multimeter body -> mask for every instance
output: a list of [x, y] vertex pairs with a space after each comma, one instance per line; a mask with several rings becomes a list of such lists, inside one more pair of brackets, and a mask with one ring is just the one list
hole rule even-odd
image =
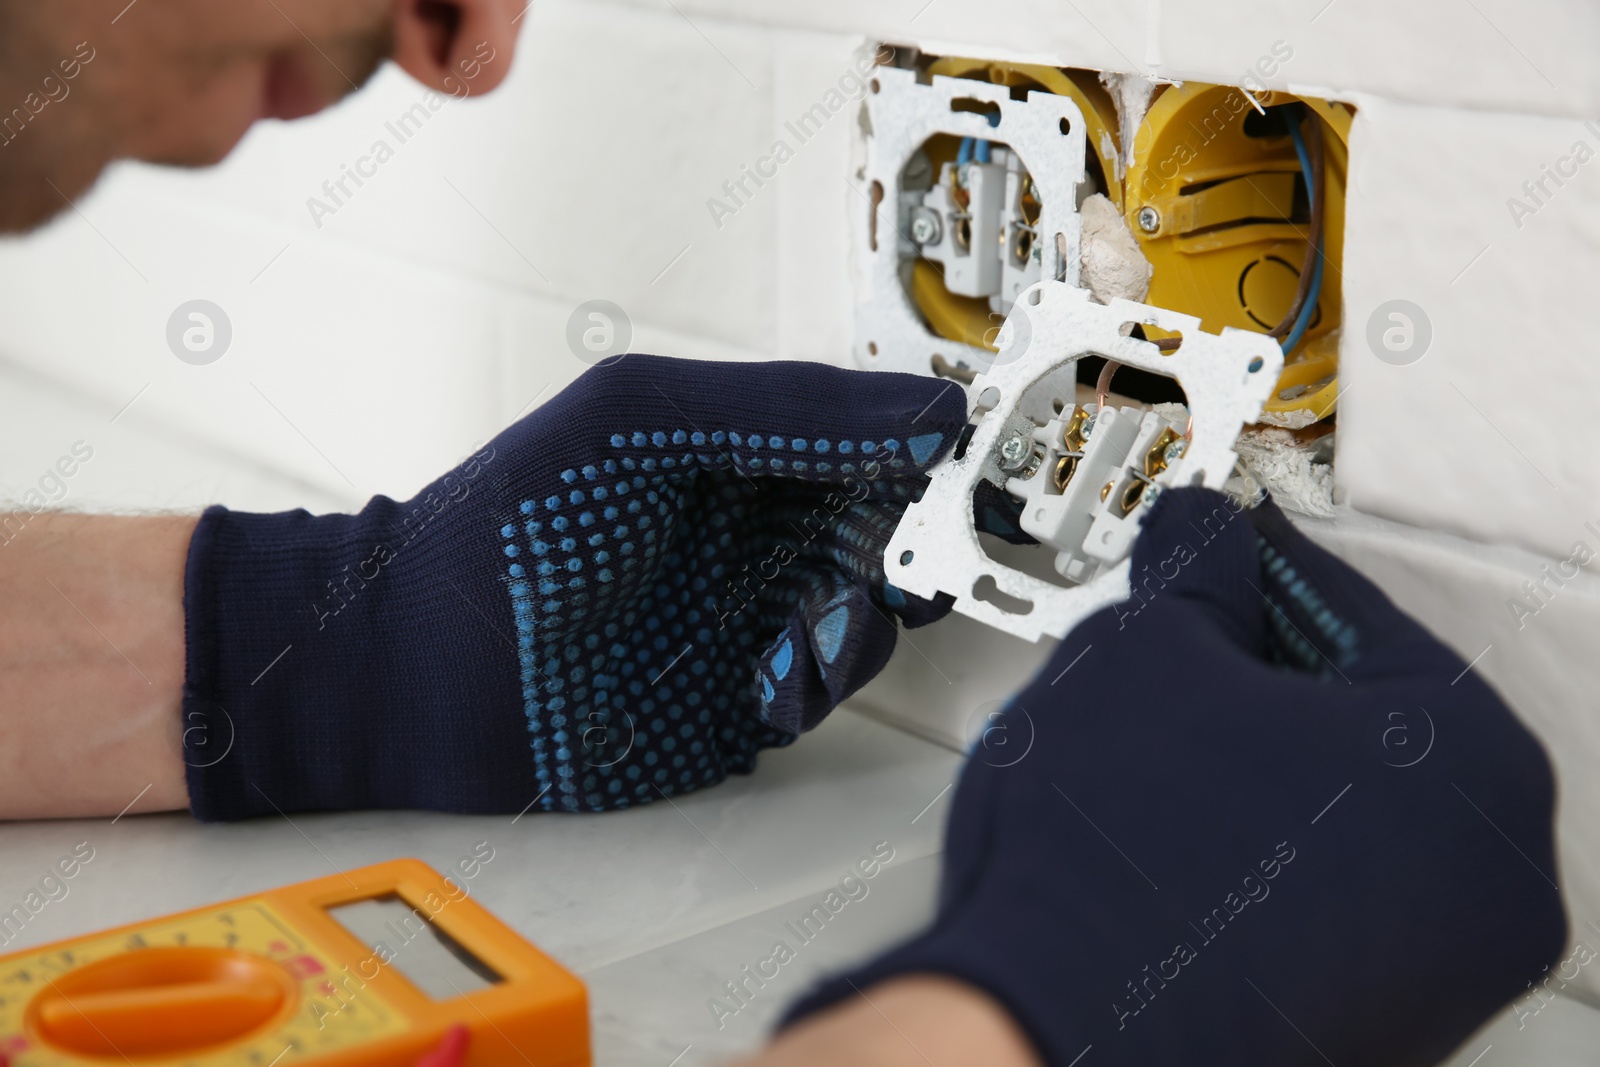
[[456, 1026], [471, 1032], [464, 1065], [532, 1063], [542, 1067], [588, 1067], [590, 1060], [586, 992], [581, 982], [468, 897], [464, 885], [443, 877], [419, 860], [401, 859], [0, 957], [0, 1052], [15, 1067], [64, 1067], [115, 1062], [192, 1067], [410, 1067]]

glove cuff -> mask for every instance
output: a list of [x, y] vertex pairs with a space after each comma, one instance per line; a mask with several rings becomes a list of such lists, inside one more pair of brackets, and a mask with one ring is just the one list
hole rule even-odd
[[219, 506], [205, 511], [191, 539], [185, 574], [186, 669], [183, 699], [183, 751], [192, 812], [206, 821], [285, 811], [332, 807], [349, 798], [368, 768], [351, 765], [361, 754], [350, 750], [350, 689], [361, 689], [364, 674], [381, 666], [380, 650], [365, 642], [354, 618], [383, 592], [365, 588], [350, 559], [356, 517], [341, 515], [314, 517], [303, 511], [269, 514], [235, 513]]
[[187, 664], [182, 708], [183, 750], [192, 813], [205, 821], [300, 811], [389, 807], [463, 811], [516, 811], [534, 795], [525, 724], [518, 707], [515, 637], [509, 619], [486, 619], [460, 602], [489, 603], [505, 598], [500, 576], [493, 570], [443, 565], [451, 554], [490, 560], [501, 546], [445, 508], [379, 497], [356, 515], [250, 514], [215, 506], [204, 513], [191, 540], [185, 574]]

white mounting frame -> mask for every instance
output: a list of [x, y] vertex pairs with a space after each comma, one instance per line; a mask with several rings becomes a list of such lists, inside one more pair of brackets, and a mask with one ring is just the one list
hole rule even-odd
[[[936, 75], [924, 86], [912, 70], [879, 66], [866, 101], [870, 130], [863, 176], [863, 193], [869, 198], [876, 182], [882, 198], [874, 210], [862, 212], [856, 243], [860, 251], [854, 347], [858, 363], [865, 368], [928, 374], [933, 354], [978, 370], [988, 366], [995, 355], [986, 349], [956, 342], [929, 332], [907, 294], [900, 273], [901, 260], [917, 252], [908, 235], [898, 233], [900, 176], [915, 152], [935, 133], [1002, 141], [1016, 153], [1033, 178], [1042, 206], [1038, 229], [1042, 246], [1041, 277], [1076, 285], [1079, 281], [1081, 224], [1076, 209], [1078, 188], [1084, 179], [1086, 140], [1083, 116], [1071, 98], [1033, 91], [1024, 102], [1011, 99], [1009, 88], [975, 80]], [[952, 110], [953, 100], [975, 99], [1000, 106], [1000, 123], [992, 127], [982, 113]]]
[[[1219, 335], [1200, 332], [1198, 318], [1120, 299], [1106, 306], [1091, 301], [1089, 292], [1060, 282], [1042, 282], [1023, 293], [1001, 331], [999, 352], [968, 389], [969, 414], [977, 423], [961, 459], [948, 456], [935, 467], [923, 499], [909, 506], [884, 555], [887, 580], [905, 591], [929, 599], [943, 592], [955, 598], [955, 610], [1006, 632], [1034, 641], [1043, 636], [1061, 637], [1090, 614], [1129, 596], [1127, 559], [1082, 585], [1065, 586], [1000, 565], [985, 553], [973, 525], [972, 500], [980, 480], [1005, 484], [995, 456], [999, 443], [1017, 429], [1031, 430], [1052, 418], [1054, 391], [1071, 403], [1077, 359], [1094, 354], [1177, 380], [1184, 390], [1194, 422], [1188, 449], [1155, 480], [1164, 487], [1198, 485], [1221, 489], [1234, 470], [1233, 444], [1243, 426], [1257, 417], [1281, 371], [1284, 360], [1278, 342], [1263, 334], [1228, 328]], [[1149, 342], [1124, 335], [1124, 328], [1134, 322], [1182, 334], [1181, 347], [1166, 355]], [[976, 584], [987, 575], [1001, 593], [1032, 605], [1027, 613], [1014, 613], [973, 595]]]

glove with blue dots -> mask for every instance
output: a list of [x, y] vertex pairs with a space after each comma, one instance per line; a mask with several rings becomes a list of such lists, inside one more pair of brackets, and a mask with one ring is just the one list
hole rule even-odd
[[962, 390], [938, 379], [792, 363], [725, 364], [629, 355], [595, 368], [406, 503], [375, 496], [358, 515], [248, 514], [215, 507], [203, 514], [190, 546], [185, 584], [188, 654], [182, 725], [192, 811], [201, 819], [229, 819], [296, 809], [419, 808], [466, 812], [589, 811], [619, 808], [685, 792], [752, 769], [759, 749], [787, 744], [882, 669], [894, 645], [897, 621], [920, 626], [949, 608], [905, 595], [885, 581], [881, 553], [901, 515], [967, 421]]

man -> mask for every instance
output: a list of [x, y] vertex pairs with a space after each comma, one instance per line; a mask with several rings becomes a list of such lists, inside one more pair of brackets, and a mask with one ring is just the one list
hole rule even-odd
[[[147, 785], [138, 810], [187, 808], [207, 820], [313, 808], [406, 807], [461, 811], [599, 811], [646, 803], [751, 770], [760, 749], [791, 742], [883, 667], [900, 625], [922, 625], [947, 611], [886, 584], [881, 555], [896, 521], [968, 421], [961, 391], [938, 380], [792, 364], [721, 366], [629, 355], [599, 367], [404, 503], [377, 496], [357, 515], [245, 514], [218, 507], [198, 516], [40, 516], [0, 557], [0, 816], [108, 815]], [[1555, 957], [1566, 931], [1553, 886], [1552, 785], [1543, 752], [1488, 689], [1453, 656], [1350, 570], [1304, 540], [1269, 504], [1248, 513], [1217, 494], [1180, 489], [1153, 508], [1133, 563], [1163, 575], [1159, 593], [1136, 614], [1109, 611], [1086, 622], [1015, 704], [1039, 726], [1031, 756], [1001, 769], [974, 762], [957, 793], [938, 918], [925, 934], [810, 996], [764, 1062], [1095, 1062], [1426, 1062], [1444, 1054]], [[0, 0], [0, 119], [0, 224], [20, 232], [65, 209], [116, 158], [201, 166], [221, 159], [257, 118], [309, 115], [360, 85], [387, 56], [436, 89], [463, 75], [491, 90], [515, 47], [513, 0], [72, 0], [47, 7]], [[1394, 713], [1426, 706], [1444, 727], [1432, 758], [1402, 774], [1376, 758]], [[1071, 796], [1121, 812], [1147, 867], [1131, 862]], [[1459, 792], [1492, 817], [1491, 828], [1461, 810]], [[1077, 663], [1070, 691], [1051, 682]]]

